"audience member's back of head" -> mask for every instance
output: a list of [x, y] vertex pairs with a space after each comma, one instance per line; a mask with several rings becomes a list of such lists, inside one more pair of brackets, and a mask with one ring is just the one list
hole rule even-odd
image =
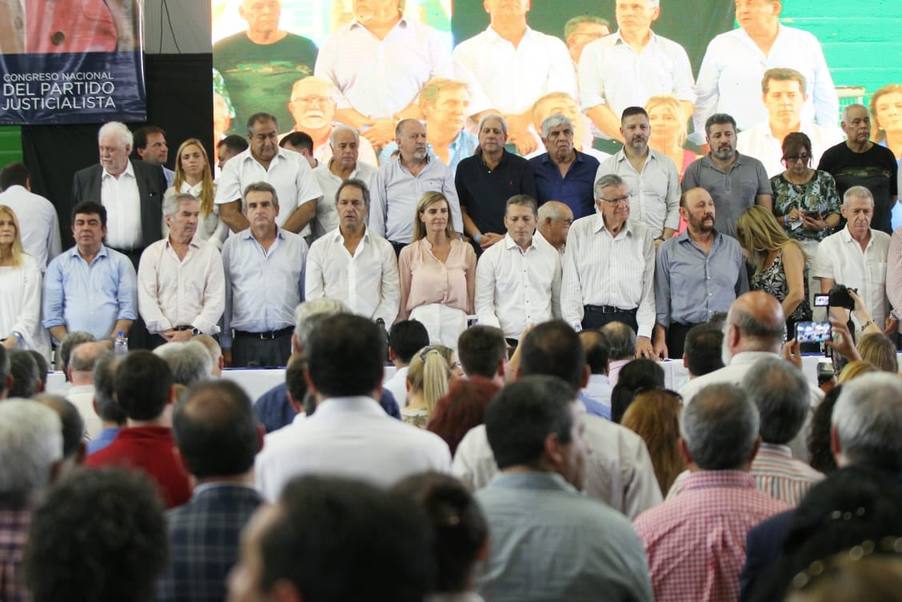
[[93, 376], [95, 390], [94, 395], [95, 408], [101, 420], [120, 425], [125, 424], [126, 416], [124, 411], [117, 401], [115, 391], [115, 377], [121, 356], [117, 356], [110, 352], [106, 352], [96, 360]]
[[499, 388], [496, 384], [489, 380], [478, 376], [468, 379], [457, 379], [452, 382], [446, 395], [439, 400], [428, 424], [427, 429], [437, 434], [447, 443], [452, 454], [454, 454], [458, 445], [469, 430], [483, 423], [486, 407], [493, 396], [498, 392]]
[[684, 346], [684, 352], [687, 362], [687, 367], [690, 374], [695, 377], [704, 375], [724, 367], [722, 356], [723, 330], [708, 323], [704, 323], [691, 327], [686, 336]]
[[453, 356], [453, 349], [440, 345], [430, 345], [421, 350], [411, 358], [406, 378], [408, 387], [408, 405], [410, 405], [412, 398], [417, 397], [421, 398], [430, 417], [439, 399], [447, 393], [451, 376], [451, 364]]
[[84, 422], [76, 406], [63, 397], [55, 394], [41, 393], [34, 397], [35, 402], [40, 403], [54, 411], [61, 420], [61, 431], [63, 439], [63, 458], [80, 460], [77, 456], [83, 450]]
[[348, 309], [340, 300], [324, 297], [303, 302], [296, 307], [295, 314], [295, 329], [294, 333], [299, 349], [302, 353], [307, 353], [308, 339], [315, 328], [326, 318], [343, 313], [348, 313]]
[[190, 388], [184, 401], [177, 404], [173, 417], [173, 434], [181, 457], [188, 471], [198, 479], [243, 475], [252, 468], [259, 445], [259, 436], [249, 397], [240, 386], [230, 380], [219, 380], [199, 383]]
[[800, 585], [791, 587], [784, 599], [788, 602], [846, 602], [852, 600], [866, 600], [870, 602], [898, 602], [900, 598], [899, 593], [902, 589], [902, 557], [899, 553], [896, 537], [891, 537], [886, 540], [874, 543], [873, 547], [868, 543], [845, 550], [814, 565], [803, 581], [800, 577]]
[[636, 354], [636, 333], [627, 325], [621, 322], [612, 322], [603, 326], [600, 330], [605, 336], [609, 347], [609, 356], [610, 360], [621, 360], [633, 358]]
[[9, 397], [29, 398], [33, 397], [38, 388], [38, 367], [34, 359], [28, 351], [19, 349], [13, 349], [9, 351], [10, 365], [10, 370], [13, 377], [13, 384], [8, 393]]
[[126, 600], [141, 602], [153, 600], [155, 582], [165, 566], [168, 552], [167, 533], [162, 504], [154, 484], [141, 472], [118, 469], [74, 471], [56, 483], [33, 513], [24, 561], [26, 581], [35, 602], [77, 602]]
[[313, 385], [320, 394], [326, 397], [359, 396], [370, 396], [381, 383], [385, 358], [384, 331], [372, 321], [356, 315], [342, 313], [325, 318], [311, 333], [304, 350], [308, 360], [308, 372]]
[[213, 366], [213, 362], [209, 353], [202, 343], [191, 341], [187, 342], [168, 342], [154, 349], [153, 353], [165, 360], [172, 373], [174, 383], [189, 387], [197, 383], [210, 378]]
[[490, 379], [494, 378], [498, 372], [499, 367], [506, 357], [506, 344], [503, 333], [500, 329], [494, 327], [482, 325], [475, 325], [463, 331], [458, 340], [458, 356], [466, 376], [480, 376]]
[[394, 486], [394, 492], [411, 498], [424, 510], [432, 526], [434, 555], [437, 569], [434, 592], [449, 594], [465, 592], [470, 585], [476, 563], [481, 553], [486, 550], [488, 541], [488, 527], [484, 516], [476, 500], [460, 481], [451, 476], [434, 472], [409, 477]]
[[836, 432], [842, 458], [845, 462], [879, 467], [897, 473], [902, 471], [902, 378], [894, 374], [882, 373], [872, 373], [845, 384], [832, 413], [832, 425]]
[[570, 441], [573, 417], [570, 407], [575, 398], [573, 388], [559, 378], [550, 376], [528, 376], [506, 386], [490, 402], [485, 414], [486, 434], [497, 465], [502, 470], [512, 466], [527, 466], [538, 469], [544, 454], [546, 437], [553, 434], [563, 443]]
[[71, 372], [93, 372], [98, 358], [105, 353], [108, 349], [105, 344], [93, 341], [87, 341], [74, 346], [70, 355], [68, 366]]
[[807, 417], [810, 405], [810, 392], [808, 383], [801, 371], [791, 364], [777, 357], [766, 357], [757, 361], [746, 374], [742, 382], [742, 387], [759, 410], [760, 422], [760, 434], [763, 442], [771, 444], [787, 444], [799, 433]]
[[807, 447], [809, 454], [809, 464], [816, 470], [824, 474], [833, 473], [837, 468], [836, 460], [831, 447], [832, 413], [837, 400], [844, 386], [838, 385], [825, 395], [823, 400], [816, 407], [813, 414], [807, 440]]
[[862, 336], [857, 343], [857, 347], [862, 360], [867, 361], [879, 370], [892, 373], [897, 374], [899, 370], [895, 343], [883, 333], [870, 333]]
[[296, 406], [302, 406], [308, 393], [306, 380], [304, 374], [307, 364], [306, 360], [302, 354], [294, 354], [290, 357], [286, 366], [285, 375], [285, 380], [288, 394]]
[[[376, 602], [420, 602], [433, 587], [435, 568], [432, 553], [432, 541], [429, 523], [423, 511], [411, 500], [356, 481], [323, 477], [305, 477], [289, 482], [276, 506], [262, 509], [248, 530], [248, 546], [259, 546], [260, 575], [257, 583], [247, 584], [265, 597], [278, 584], [305, 602], [344, 602], [354, 600], [366, 600]], [[234, 578], [232, 596], [236, 599], [245, 599], [236, 595]]]
[[150, 421], [160, 417], [171, 398], [173, 384], [172, 373], [164, 360], [149, 351], [139, 350], [131, 352], [120, 361], [116, 370], [114, 386], [118, 403], [128, 418], [137, 421]]
[[666, 495], [677, 476], [685, 469], [685, 462], [680, 452], [678, 441], [680, 436], [679, 421], [682, 404], [678, 394], [667, 390], [652, 390], [638, 394], [623, 415], [621, 424], [639, 435], [646, 444], [662, 494]]
[[29, 400], [19, 399], [10, 399], [0, 403], [0, 506], [7, 507], [25, 504], [31, 496], [49, 483], [53, 465], [62, 459], [63, 441], [61, 422], [58, 416], [49, 408]]
[[60, 343], [58, 354], [60, 364], [57, 368], [67, 374], [72, 351], [76, 347], [82, 343], [95, 341], [96, 339], [91, 333], [84, 331], [72, 331], [67, 334]]
[[607, 374], [609, 365], [609, 346], [606, 335], [600, 331], [591, 329], [580, 331], [579, 336], [585, 355], [587, 365], [592, 375], [596, 375]]
[[694, 396], [692, 402], [683, 408], [680, 422], [681, 436], [694, 463], [702, 470], [728, 470], [741, 469], [750, 462], [756, 447], [759, 430], [759, 411], [740, 387], [728, 384], [717, 384], [704, 387]]
[[538, 325], [527, 333], [520, 343], [520, 358], [519, 376], [541, 375], [559, 377], [577, 391], [583, 387], [585, 374], [585, 357], [581, 343], [577, 334], [567, 323], [561, 320], [553, 320]]
[[49, 363], [46, 357], [41, 353], [33, 349], [28, 350], [37, 365], [38, 370], [39, 392], [43, 391], [46, 386], [46, 382], [50, 369]]
[[390, 330], [389, 337], [389, 346], [395, 358], [401, 363], [405, 365], [409, 364], [415, 353], [424, 347], [428, 346], [430, 342], [428, 332], [423, 324], [415, 320], [405, 320], [393, 324]]
[[663, 389], [665, 385], [665, 375], [663, 369], [656, 361], [642, 358], [633, 360], [623, 366], [619, 374], [617, 384], [612, 388], [611, 403], [612, 421], [619, 423], [627, 409], [637, 394], [654, 389]]

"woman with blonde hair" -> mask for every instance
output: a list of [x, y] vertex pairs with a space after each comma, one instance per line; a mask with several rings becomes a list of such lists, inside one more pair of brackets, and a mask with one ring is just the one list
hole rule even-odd
[[880, 371], [889, 372], [894, 374], [898, 374], [898, 361], [896, 351], [896, 346], [892, 340], [883, 333], [879, 332], [866, 333], [860, 337], [856, 346], [862, 360], [868, 362]]
[[[208, 156], [200, 140], [190, 137], [180, 145], [178, 151], [173, 186], [166, 190], [166, 196], [182, 193], [193, 194], [200, 202], [200, 212], [194, 242], [210, 241], [220, 248], [228, 231], [224, 223], [220, 222], [217, 209], [214, 203], [215, 187], [212, 177], [212, 171]], [[168, 227], [164, 224], [164, 237], [168, 235]]]
[[19, 222], [13, 210], [5, 205], [0, 205], [0, 334], [2, 345], [8, 349], [18, 348], [36, 350], [46, 356], [49, 351], [49, 339], [40, 322], [42, 280], [40, 267], [35, 259], [23, 251]]
[[645, 108], [648, 114], [651, 127], [648, 144], [652, 149], [669, 157], [675, 163], [681, 179], [686, 168], [698, 158], [697, 154], [683, 147], [687, 137], [686, 121], [681, 110], [680, 102], [675, 96], [669, 95], [651, 96], [646, 103]]
[[879, 370], [868, 361], [860, 360], [855, 360], [846, 364], [842, 369], [837, 379], [837, 384], [840, 385], [847, 383], [865, 374], [877, 372]]
[[450, 348], [440, 345], [430, 345], [422, 349], [413, 356], [409, 365], [406, 379], [407, 391], [407, 404], [401, 411], [402, 420], [420, 428], [425, 428], [431, 417], [438, 401], [447, 393], [451, 376], [451, 366], [453, 353]]
[[872, 130], [872, 139], [885, 146], [891, 150], [898, 161], [902, 161], [902, 84], [895, 83], [884, 86], [876, 91], [871, 97], [870, 106]]
[[623, 416], [621, 424], [636, 433], [644, 440], [649, 452], [662, 495], [666, 496], [675, 479], [685, 468], [685, 461], [679, 450], [679, 418], [682, 407], [681, 397], [672, 391], [659, 389], [644, 392], [637, 395]]
[[750, 282], [750, 289], [755, 290], [762, 290], [774, 296], [782, 305], [787, 322], [787, 332], [789, 337], [794, 338], [795, 323], [812, 319], [812, 311], [808, 299], [808, 276], [805, 255], [798, 243], [790, 239], [769, 210], [755, 205], [743, 213], [737, 221], [737, 238], [754, 269]]
[[464, 242], [453, 229], [449, 203], [440, 192], [426, 192], [418, 203], [414, 220], [414, 241], [401, 250], [399, 258], [399, 271], [401, 295], [400, 310], [396, 321], [411, 319], [419, 321], [426, 327], [431, 342], [456, 349], [458, 336], [467, 328], [467, 315], [474, 312], [476, 254], [471, 245]]

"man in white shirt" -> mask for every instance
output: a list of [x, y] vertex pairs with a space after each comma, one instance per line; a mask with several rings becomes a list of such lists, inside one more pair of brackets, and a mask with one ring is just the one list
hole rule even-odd
[[554, 200], [550, 200], [539, 206], [537, 231], [539, 235], [562, 255], [565, 251], [567, 236], [574, 220], [573, 212], [567, 204]]
[[400, 288], [397, 263], [392, 246], [383, 238], [368, 231], [367, 224], [370, 196], [366, 183], [356, 179], [348, 179], [339, 186], [334, 201], [340, 225], [314, 242], [308, 253], [305, 280], [305, 294], [307, 299], [326, 297], [341, 300], [352, 312], [374, 320], [381, 320], [383, 324], [392, 324], [397, 316], [400, 299]]
[[447, 444], [436, 435], [391, 418], [379, 406], [374, 396], [381, 387], [385, 357], [384, 334], [378, 326], [365, 318], [351, 314], [340, 314], [324, 319], [312, 332], [306, 345], [309, 389], [318, 398], [315, 412], [268, 436], [263, 449], [257, 456], [255, 472], [257, 488], [268, 501], [276, 500], [285, 484], [294, 477], [313, 474], [328, 474], [360, 479], [379, 486], [390, 487], [404, 477], [430, 470], [449, 473], [451, 458]]
[[407, 402], [407, 392], [406, 379], [410, 362], [415, 354], [430, 344], [428, 332], [423, 324], [415, 320], [402, 320], [392, 325], [389, 333], [388, 358], [395, 368], [394, 373], [383, 384], [383, 388], [391, 392], [400, 407], [405, 407]]
[[596, 181], [595, 188], [597, 214], [576, 220], [569, 232], [564, 260], [561, 299], [563, 319], [577, 330], [584, 328], [599, 328], [610, 322], [623, 322], [637, 332], [636, 353], [642, 357], [653, 358], [651, 338], [655, 320], [654, 275], [655, 252], [654, 235], [644, 223], [629, 221], [630, 213], [629, 189], [623, 179], [614, 174], [609, 174]]
[[[580, 392], [579, 397], [588, 413], [609, 420], [611, 419], [611, 397], [613, 386], [609, 379], [609, 347], [606, 336], [602, 331], [591, 329], [580, 331], [579, 336], [586, 358], [586, 363], [590, 372], [587, 382]], [[614, 325], [621, 325], [618, 323], [610, 323]]]
[[592, 15], [578, 15], [568, 20], [564, 27], [564, 39], [575, 68], [577, 68], [583, 51], [586, 45], [600, 38], [610, 35], [610, 22], [603, 18]]
[[822, 154], [827, 149], [843, 141], [843, 133], [838, 127], [817, 125], [811, 120], [802, 118], [803, 109], [807, 99], [805, 77], [796, 70], [787, 68], [771, 68], [766, 71], [762, 80], [763, 101], [768, 113], [768, 120], [739, 133], [737, 139], [737, 149], [740, 153], [751, 156], [761, 161], [770, 177], [781, 174], [786, 169], [783, 161], [782, 142], [788, 133], [803, 132], [808, 136], [811, 142], [811, 165], [818, 165]]
[[502, 114], [507, 121], [509, 141], [515, 144], [520, 155], [527, 155], [541, 147], [529, 133], [532, 105], [539, 98], [551, 92], [561, 92], [576, 97], [576, 78], [566, 45], [558, 38], [530, 29], [527, 24], [527, 14], [530, 8], [530, 0], [485, 0], [484, 6], [490, 17], [490, 25], [486, 30], [460, 43], [453, 51], [455, 75], [468, 83], [473, 99], [470, 108], [472, 115], [490, 111]]
[[[876, 325], [890, 333], [895, 332], [897, 323], [887, 309], [886, 284], [886, 265], [891, 237], [885, 233], [871, 228], [874, 211], [874, 199], [870, 191], [862, 186], [853, 186], [846, 191], [840, 213], [847, 222], [846, 227], [821, 241], [814, 264], [813, 276], [820, 279], [821, 293], [828, 293], [835, 283], [857, 289]], [[862, 331], [868, 324], [858, 324]]]
[[485, 250], [477, 265], [475, 306], [479, 324], [498, 327], [503, 331], [505, 338], [518, 340], [525, 328], [560, 316], [561, 259], [559, 253], [542, 239], [534, 236], [537, 222], [537, 209], [535, 199], [527, 195], [516, 195], [507, 200], [504, 222], [507, 232], [503, 240]]
[[729, 113], [736, 119], [739, 130], [745, 130], [767, 120], [767, 112], [759, 94], [761, 78], [766, 70], [773, 67], [786, 67], [794, 69], [803, 75], [807, 84], [806, 94], [808, 98], [802, 117], [825, 127], [835, 126], [839, 108], [839, 100], [818, 39], [812, 33], [782, 25], [778, 20], [782, 5], [781, 0], [735, 0], [737, 20], [741, 28], [718, 35], [709, 43], [700, 69], [696, 87], [697, 98], [694, 116], [694, 141], [702, 144], [705, 121], [714, 113]]
[[248, 185], [258, 182], [268, 182], [276, 190], [280, 205], [277, 223], [282, 228], [293, 233], [298, 233], [314, 218], [317, 205], [316, 200], [322, 196], [309, 164], [300, 154], [280, 148], [277, 143], [278, 135], [278, 125], [274, 116], [267, 113], [256, 113], [248, 119], [248, 138], [251, 144], [247, 150], [231, 158], [225, 165], [217, 183], [215, 203], [220, 206], [220, 218], [236, 233], [249, 228], [249, 223], [243, 213], [242, 198]]
[[416, 214], [416, 207], [425, 192], [441, 192], [448, 201], [454, 230], [463, 233], [463, 222], [452, 172], [448, 167], [428, 154], [426, 126], [415, 119], [405, 119], [398, 123], [396, 129], [396, 140], [399, 152], [380, 166], [375, 186], [371, 191], [371, 207], [369, 217], [369, 229], [390, 241], [397, 252], [413, 240], [413, 224]]
[[103, 428], [103, 423], [95, 407], [94, 369], [98, 359], [110, 350], [104, 342], [86, 342], [79, 345], [73, 349], [67, 369], [67, 377], [71, 384], [65, 396], [77, 409], [84, 423], [85, 437], [89, 440], [95, 439], [100, 433]]
[[679, 99], [682, 111], [687, 120], [692, 113], [695, 98], [691, 68], [686, 50], [677, 43], [654, 33], [650, 27], [660, 14], [660, 0], [615, 0], [615, 15], [618, 25], [618, 32], [587, 45], [583, 50], [579, 64], [579, 82], [581, 105], [597, 128], [611, 139], [623, 141], [619, 128], [619, 117], [625, 108], [631, 106], [643, 106], [650, 97], [657, 95], [674, 95]]
[[416, 101], [422, 86], [431, 78], [437, 76], [451, 77], [450, 43], [432, 28], [404, 17], [401, 0], [383, 0], [379, 2], [353, 1], [353, 20], [332, 34], [319, 51], [314, 74], [335, 84], [340, 94], [337, 113], [337, 120], [359, 130], [377, 149], [391, 141], [395, 123], [400, 119], [420, 117]]
[[316, 217], [313, 223], [313, 240], [338, 227], [339, 220], [335, 208], [335, 200], [337, 191], [342, 182], [352, 179], [362, 180], [370, 190], [375, 184], [377, 169], [374, 162], [370, 163], [360, 159], [360, 145], [363, 140], [355, 129], [342, 125], [338, 125], [332, 128], [328, 146], [330, 150], [328, 159], [320, 159], [320, 164], [312, 171], [323, 195], [317, 200]]
[[224, 310], [225, 288], [222, 259], [215, 245], [196, 243], [193, 238], [199, 221], [200, 201], [189, 193], [180, 193], [165, 198], [163, 205], [164, 219], [169, 230], [168, 237], [149, 246], [142, 255], [137, 273], [139, 312], [153, 338], [153, 347], [168, 342], [187, 342], [196, 334], [218, 334], [218, 323]]
[[10, 207], [16, 215], [20, 229], [19, 233], [24, 251], [33, 257], [42, 271], [46, 268], [48, 262], [61, 252], [61, 242], [59, 224], [56, 209], [49, 200], [31, 192], [30, 175], [25, 165], [21, 163], [14, 163], [4, 167], [0, 174], [0, 204]]
[[621, 177], [629, 188], [631, 218], [647, 225], [655, 238], [656, 245], [672, 237], [679, 224], [679, 203], [681, 194], [679, 172], [670, 158], [649, 148], [648, 144], [651, 128], [647, 112], [641, 107], [628, 107], [622, 112], [620, 132], [625, 142], [623, 148], [600, 165], [596, 177], [596, 181], [606, 174], [615, 174]]

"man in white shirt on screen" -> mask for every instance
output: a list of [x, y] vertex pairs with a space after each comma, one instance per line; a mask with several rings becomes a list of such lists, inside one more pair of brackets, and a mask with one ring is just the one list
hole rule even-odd
[[48, 199], [31, 192], [30, 174], [23, 163], [13, 163], [0, 170], [0, 204], [8, 206], [13, 210], [19, 223], [21, 243], [24, 251], [35, 259], [42, 272], [45, 270], [48, 262], [61, 252], [61, 237], [56, 209]]
[[391, 325], [397, 316], [400, 300], [400, 289], [397, 264], [392, 246], [383, 238], [369, 231], [366, 225], [370, 196], [367, 185], [360, 180], [348, 179], [339, 186], [334, 201], [340, 225], [315, 241], [308, 252], [305, 277], [305, 295], [307, 300], [323, 297], [340, 300], [353, 312], [376, 321], [381, 319], [383, 324]]
[[623, 141], [619, 130], [621, 113], [629, 106], [644, 106], [649, 97], [666, 94], [677, 96], [686, 119], [691, 115], [695, 98], [693, 77], [687, 53], [680, 44], [653, 33], [651, 26], [661, 13], [660, 0], [615, 0], [615, 14], [618, 25], [618, 32], [587, 45], [583, 50], [579, 64], [579, 84], [581, 105], [596, 127], [609, 138]]
[[802, 116], [822, 126], [835, 126], [839, 115], [839, 100], [818, 39], [812, 33], [782, 25], [779, 20], [782, 4], [781, 0], [735, 0], [736, 16], [740, 28], [716, 36], [708, 45], [699, 73], [696, 88], [697, 97], [694, 118], [694, 141], [700, 144], [704, 141], [704, 124], [711, 115], [717, 113], [728, 113], [735, 118], [740, 132], [766, 120], [768, 116], [759, 92], [761, 79], [767, 69], [775, 67], [793, 68], [804, 76], [807, 86], [805, 91], [807, 98]]
[[508, 141], [516, 144], [519, 154], [526, 155], [541, 147], [529, 133], [532, 105], [540, 97], [551, 92], [562, 92], [576, 97], [576, 78], [566, 45], [558, 38], [531, 29], [527, 23], [527, 14], [530, 8], [530, 0], [484, 0], [484, 6], [490, 17], [490, 26], [484, 31], [460, 43], [453, 51], [454, 66], [456, 77], [467, 82], [472, 96], [471, 113], [497, 112], [504, 116], [508, 125]]
[[475, 306], [479, 324], [499, 327], [507, 339], [519, 339], [525, 328], [560, 316], [561, 259], [558, 251], [535, 234], [537, 219], [536, 200], [527, 195], [516, 195], [508, 199], [504, 221], [507, 231], [504, 238], [484, 251], [477, 265]]

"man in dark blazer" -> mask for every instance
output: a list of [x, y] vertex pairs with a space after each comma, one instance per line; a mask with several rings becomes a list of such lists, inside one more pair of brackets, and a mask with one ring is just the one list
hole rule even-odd
[[239, 557], [241, 531], [261, 502], [261, 498], [253, 486], [252, 472], [256, 453], [261, 448], [263, 432], [254, 419], [250, 400], [242, 388], [233, 382], [225, 379], [197, 384], [190, 390], [186, 400], [176, 408], [173, 420], [174, 437], [184, 464], [197, 481], [193, 496], [189, 503], [168, 512], [170, 551], [169, 565], [158, 585], [157, 602], [192, 602], [221, 601], [226, 598], [227, 577]]
[[98, 136], [100, 163], [74, 173], [72, 206], [86, 199], [100, 203], [108, 210], [108, 231], [105, 242], [107, 246], [128, 256], [136, 268], [142, 251], [150, 244], [162, 238], [162, 198], [167, 186], [162, 167], [135, 160], [129, 160], [133, 142], [132, 134], [124, 124], [117, 122], [108, 122], [101, 127]]

